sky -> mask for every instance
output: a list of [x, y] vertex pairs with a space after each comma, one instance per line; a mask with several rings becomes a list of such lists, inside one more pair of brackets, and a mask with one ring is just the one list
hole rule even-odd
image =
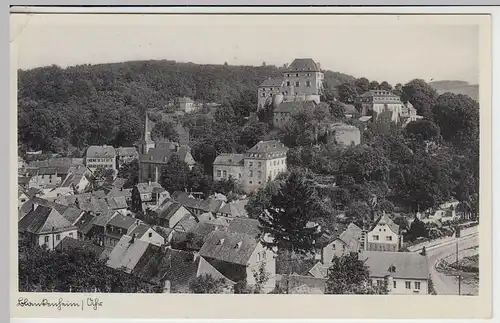
[[264, 62], [280, 66], [292, 62], [294, 58], [311, 58], [321, 63], [321, 68], [381, 82], [386, 81], [392, 84], [401, 83], [417, 78], [427, 80], [460, 80], [475, 84], [479, 83], [479, 26], [471, 23], [440, 23], [436, 20], [431, 21], [396, 19], [369, 19], [365, 16], [242, 16], [136, 15], [132, 16], [106, 15], [31, 15], [11, 21], [11, 39], [17, 46], [17, 56], [18, 68], [25, 69], [55, 64], [63, 67], [80, 64], [91, 64], [139, 60], [162, 59], [205, 64], [260, 65]]

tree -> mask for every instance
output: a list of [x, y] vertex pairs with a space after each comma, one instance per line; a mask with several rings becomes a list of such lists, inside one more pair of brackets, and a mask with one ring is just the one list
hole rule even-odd
[[391, 85], [386, 81], [382, 81], [384, 82], [380, 83], [379, 88], [381, 90], [392, 91], [393, 89]]
[[131, 203], [130, 208], [132, 212], [138, 214], [143, 212], [141, 195], [138, 189], [137, 185], [134, 185], [131, 192]]
[[219, 294], [223, 293], [226, 286], [226, 281], [222, 278], [215, 278], [208, 274], [204, 274], [192, 279], [189, 283], [189, 289], [191, 293], [198, 294]]
[[368, 223], [372, 221], [372, 212], [370, 206], [366, 202], [358, 201], [351, 201], [347, 207], [346, 216], [352, 219], [355, 223], [359, 223], [363, 227]]
[[236, 181], [233, 177], [228, 177], [230, 178], [225, 178], [213, 182], [212, 190], [217, 193], [219, 193], [227, 196], [228, 194], [233, 193], [241, 193], [241, 191]]
[[271, 100], [270, 100], [265, 103], [264, 107], [258, 110], [257, 113], [257, 117], [259, 122], [266, 123], [269, 125], [273, 125], [274, 106]]
[[428, 233], [424, 223], [416, 217], [415, 218], [414, 220], [411, 224], [408, 233], [409, 240], [412, 241], [420, 237], [427, 237]]
[[177, 131], [176, 132], [176, 127], [175, 123], [170, 120], [160, 120], [154, 124], [151, 134], [153, 140], [164, 139], [166, 139], [173, 142], [177, 142], [179, 139], [179, 135]]
[[272, 207], [271, 202], [272, 196], [277, 195], [280, 188], [281, 183], [278, 181], [273, 181], [265, 184], [263, 188], [257, 191], [250, 194], [249, 200], [245, 207], [246, 210], [250, 218], [258, 219], [267, 209]]
[[262, 294], [264, 287], [269, 280], [270, 276], [270, 274], [266, 269], [266, 263], [262, 262], [259, 266], [257, 271], [254, 272], [253, 275], [256, 283], [254, 287], [254, 293]]
[[362, 260], [360, 260], [357, 253], [352, 253], [352, 254], [339, 257], [334, 257], [332, 260], [332, 264], [329, 268], [328, 271], [325, 294], [387, 294], [387, 286], [382, 286], [375, 288], [371, 286], [371, 280], [369, 274], [369, 269]]
[[337, 89], [339, 94], [339, 100], [343, 103], [349, 104], [353, 104], [355, 102], [358, 92], [357, 94], [356, 88], [355, 86], [349, 83], [344, 83], [340, 85], [339, 85]]
[[370, 81], [369, 89], [372, 90], [378, 90], [380, 86], [378, 82], [376, 81], [372, 81], [371, 83]]
[[406, 137], [414, 139], [419, 142], [432, 141], [438, 141], [440, 137], [440, 129], [436, 124], [431, 121], [424, 119], [420, 119], [422, 120], [413, 121], [408, 124], [405, 128], [404, 133]]
[[356, 79], [354, 83], [355, 85], [357, 94], [361, 95], [369, 90], [370, 90], [370, 82], [367, 78], [361, 77], [363, 78]]
[[345, 119], [345, 106], [341, 103], [337, 101], [333, 101], [329, 103], [330, 113], [333, 118], [341, 119]]
[[109, 191], [113, 184], [115, 172], [113, 169], [107, 168], [103, 166], [99, 166], [88, 176], [89, 184], [89, 190], [94, 191], [102, 190]]
[[160, 185], [165, 188], [171, 192], [179, 190], [183, 192], [186, 187], [187, 189], [189, 168], [187, 164], [183, 161], [182, 161], [178, 155], [174, 153], [170, 157], [166, 165], [162, 167], [160, 181]]
[[214, 119], [217, 124], [234, 124], [238, 122], [238, 120], [234, 111], [232, 107], [222, 105], [224, 106], [219, 107], [215, 113], [214, 115]]
[[132, 160], [132, 161], [125, 163], [119, 168], [118, 173], [118, 177], [126, 179], [126, 181], [123, 187], [127, 189], [128, 188], [130, 188], [134, 186], [138, 183], [139, 177], [139, 161], [136, 159]]
[[258, 218], [263, 234], [267, 234], [273, 239], [262, 242], [266, 247], [271, 248], [276, 247], [281, 248], [299, 253], [308, 253], [314, 251], [314, 241], [319, 235], [317, 225], [309, 225], [316, 219], [322, 217], [320, 204], [315, 190], [304, 174], [296, 171], [292, 171], [280, 187], [277, 192], [270, 197], [270, 206], [265, 208]]
[[402, 96], [404, 101], [409, 101], [416, 109], [418, 114], [423, 116], [432, 118], [432, 110], [436, 104], [438, 96], [436, 90], [429, 85], [423, 80], [419, 79], [414, 79], [402, 87]]
[[187, 178], [187, 186], [190, 191], [203, 192], [207, 197], [211, 190], [212, 182], [211, 177], [205, 174], [204, 171], [203, 165], [199, 164], [194, 165], [192, 169], [189, 172]]
[[238, 140], [237, 138], [238, 143], [248, 149], [252, 147], [260, 141], [263, 140], [268, 133], [270, 128], [268, 123], [260, 122], [249, 122], [241, 129], [238, 135]]
[[388, 213], [393, 213], [395, 209], [394, 205], [391, 201], [387, 200], [383, 200], [377, 203], [377, 210]]

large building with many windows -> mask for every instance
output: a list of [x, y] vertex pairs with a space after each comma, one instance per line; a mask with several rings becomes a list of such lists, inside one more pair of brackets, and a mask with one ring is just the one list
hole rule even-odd
[[323, 91], [323, 83], [324, 75], [321, 71], [320, 64], [309, 58], [295, 59], [283, 73], [281, 77], [275, 78], [270, 78], [261, 83], [258, 89], [258, 109], [264, 108], [267, 103], [271, 103], [274, 95], [283, 95], [283, 102], [298, 101], [296, 100], [320, 102], [320, 96]]
[[213, 173], [214, 180], [218, 180], [227, 179], [231, 177], [247, 192], [255, 191], [260, 188], [267, 182], [274, 180], [278, 174], [287, 170], [286, 158], [288, 149], [280, 142], [276, 140], [262, 141], [251, 148], [244, 154], [221, 154], [214, 160]]

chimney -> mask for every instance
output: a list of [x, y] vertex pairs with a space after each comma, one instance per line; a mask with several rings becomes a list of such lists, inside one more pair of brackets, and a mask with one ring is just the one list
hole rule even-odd
[[136, 234], [134, 233], [130, 241], [130, 244], [133, 244], [135, 242]]

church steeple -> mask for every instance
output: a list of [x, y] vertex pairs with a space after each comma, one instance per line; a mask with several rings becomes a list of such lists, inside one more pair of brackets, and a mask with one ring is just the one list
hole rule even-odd
[[141, 141], [140, 148], [140, 153], [143, 154], [147, 154], [150, 148], [154, 148], [155, 147], [154, 143], [151, 138], [151, 132], [149, 128], [149, 118], [146, 110], [145, 113], [145, 119], [143, 133], [143, 137]]

